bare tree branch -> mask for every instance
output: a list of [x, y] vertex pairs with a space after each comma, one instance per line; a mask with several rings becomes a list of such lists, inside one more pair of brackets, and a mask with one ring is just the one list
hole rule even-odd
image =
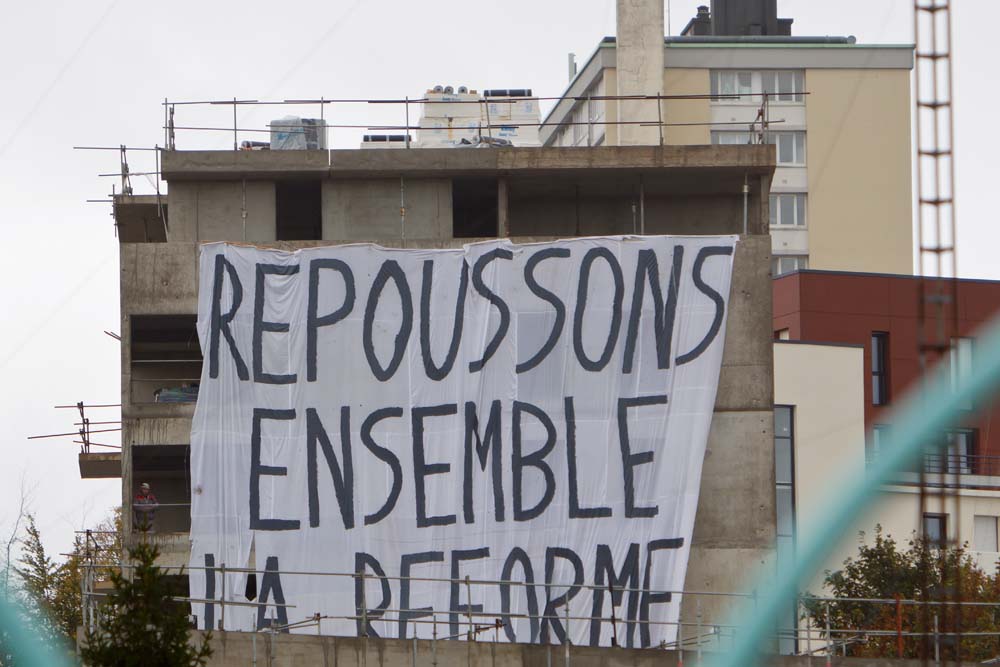
[[34, 488], [28, 488], [26, 471], [22, 471], [20, 483], [19, 502], [17, 514], [10, 534], [5, 544], [4, 585], [4, 596], [5, 600], [9, 600], [9, 586], [11, 566], [11, 552], [14, 545], [19, 539], [19, 534], [21, 529], [21, 525], [29, 512], [28, 508], [31, 494]]

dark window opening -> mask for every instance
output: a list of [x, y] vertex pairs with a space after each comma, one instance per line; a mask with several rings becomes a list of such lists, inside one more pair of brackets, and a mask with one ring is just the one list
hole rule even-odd
[[190, 616], [191, 608], [189, 604], [183, 601], [190, 597], [190, 593], [189, 578], [187, 574], [167, 574], [163, 577], [167, 595], [171, 598], [165, 603], [168, 607], [176, 612], [183, 610], [183, 613], [187, 614], [191, 622], [191, 628], [195, 630], [198, 626], [196, 617]]
[[190, 446], [186, 444], [165, 444], [161, 445], [132, 445], [132, 521], [133, 531], [149, 530], [154, 534], [165, 534], [190, 531], [190, 506], [191, 498], [190, 467]]
[[[179, 575], [169, 574], [165, 576], [165, 583], [171, 596], [185, 598], [189, 597], [189, 578], [187, 574]], [[180, 606], [182, 601], [171, 601], [176, 603]]]
[[317, 240], [322, 239], [322, 204], [321, 181], [291, 181], [275, 183], [276, 209], [276, 239], [280, 241]]
[[193, 403], [197, 398], [202, 366], [202, 355], [196, 327], [197, 316], [193, 315], [132, 315], [130, 321], [131, 403]]
[[457, 178], [452, 181], [453, 238], [467, 238], [496, 237], [498, 233], [498, 187], [496, 178]]
[[888, 334], [883, 332], [873, 332], [871, 338], [871, 365], [872, 387], [872, 405], [887, 405], [889, 401], [888, 368]]
[[940, 547], [945, 545], [947, 538], [947, 514], [923, 513], [923, 537], [930, 546]]

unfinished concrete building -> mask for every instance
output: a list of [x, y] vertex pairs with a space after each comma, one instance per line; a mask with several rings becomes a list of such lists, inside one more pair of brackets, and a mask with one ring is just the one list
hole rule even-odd
[[[188, 563], [191, 490], [189, 480], [190, 432], [202, 362], [196, 331], [199, 243], [227, 241], [290, 249], [332, 244], [370, 242], [392, 247], [447, 249], [481, 238], [509, 237], [516, 242], [577, 236], [628, 234], [741, 234], [734, 266], [724, 357], [704, 469], [686, 590], [737, 592], [750, 573], [773, 566], [775, 527], [772, 395], [771, 294], [768, 199], [775, 158], [772, 146], [750, 146], [440, 149], [385, 151], [163, 151], [159, 159], [170, 191], [162, 196], [117, 196], [113, 202], [121, 257], [122, 416], [123, 424], [120, 468], [124, 516], [132, 515], [132, 500], [141, 482], [151, 483], [160, 503], [154, 534], [163, 565], [180, 568]], [[80, 454], [83, 476], [108, 476], [117, 462], [105, 454]], [[723, 598], [702, 598], [699, 609], [705, 618], [720, 619]], [[684, 598], [683, 616], [694, 618], [696, 600]]]

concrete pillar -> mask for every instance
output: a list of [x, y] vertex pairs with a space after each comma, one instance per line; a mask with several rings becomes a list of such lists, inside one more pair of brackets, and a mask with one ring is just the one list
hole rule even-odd
[[500, 176], [498, 179], [498, 210], [498, 225], [497, 236], [500, 238], [507, 238], [510, 234], [509, 211], [509, 184], [506, 176]]
[[[621, 96], [644, 95], [656, 95], [662, 92], [664, 76], [664, 0], [616, 0], [617, 18], [617, 44], [616, 48], [617, 94]], [[660, 130], [655, 124], [658, 118], [657, 102], [652, 100], [618, 100], [618, 121], [641, 121], [653, 123], [649, 126], [631, 125], [618, 125], [619, 145], [659, 145]]]

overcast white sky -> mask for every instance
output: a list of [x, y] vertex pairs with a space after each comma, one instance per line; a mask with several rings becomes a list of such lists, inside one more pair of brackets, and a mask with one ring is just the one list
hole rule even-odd
[[[118, 171], [117, 153], [74, 151], [71, 146], [162, 145], [162, 99], [207, 99], [382, 98], [420, 95], [436, 83], [484, 88], [531, 87], [538, 95], [557, 95], [566, 87], [566, 53], [575, 52], [582, 65], [603, 36], [614, 34], [614, 0], [538, 0], [405, 2], [401, 0], [334, 0], [290, 5], [256, 0], [154, 3], [143, 0], [44, 1], [5, 4], [5, 32], [0, 48], [3, 93], [0, 108], [0, 220], [8, 248], [0, 297], [0, 400], [4, 453], [0, 467], [0, 537], [11, 529], [22, 476], [32, 488], [31, 505], [50, 551], [65, 551], [72, 542], [72, 531], [100, 520], [120, 498], [119, 480], [80, 480], [72, 438], [26, 441], [28, 435], [73, 431], [74, 411], [52, 409], [57, 403], [119, 403], [119, 348], [103, 331], [119, 331], [118, 249], [107, 204], [87, 204], [84, 200], [105, 198], [115, 180], [96, 175]], [[962, 276], [1000, 279], [993, 248], [998, 236], [991, 197], [995, 193], [1000, 135], [993, 131], [997, 102], [994, 40], [1000, 20], [1000, 3], [981, 0], [955, 2], [959, 239], [959, 271]], [[856, 35], [861, 43], [912, 42], [911, 0], [778, 0], [780, 15], [794, 18], [796, 35]], [[398, 111], [362, 106], [332, 111], [336, 122], [402, 123]], [[177, 148], [231, 147], [231, 134], [181, 134]], [[231, 110], [216, 107], [206, 116], [179, 110], [178, 124], [230, 124]], [[694, 13], [698, 1], [670, 0], [670, 24], [674, 35]], [[273, 110], [242, 113], [241, 125], [264, 128]], [[335, 147], [356, 147], [362, 132], [334, 133]], [[152, 169], [152, 154], [134, 154], [132, 171]], [[92, 411], [91, 419], [119, 420], [118, 410]], [[132, 179], [137, 193], [153, 191], [142, 176]], [[95, 442], [118, 443], [117, 433], [110, 433]]]

